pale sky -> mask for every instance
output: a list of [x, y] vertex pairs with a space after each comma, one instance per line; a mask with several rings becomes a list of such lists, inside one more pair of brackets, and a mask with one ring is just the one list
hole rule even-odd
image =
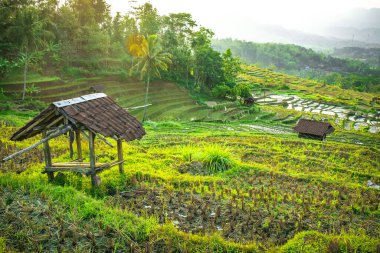
[[[212, 29], [218, 38], [229, 37], [234, 37], [234, 34], [241, 28], [247, 29], [250, 25], [261, 24], [273, 24], [280, 25], [286, 28], [307, 32], [327, 25], [337, 17], [354, 8], [380, 8], [380, 0], [276, 0], [236, 0], [230, 1], [218, 0], [149, 0], [161, 15], [171, 13], [184, 12], [191, 13], [194, 19], [198, 24]], [[125, 13], [130, 10], [130, 5], [129, 0], [106, 0], [111, 6], [112, 13], [118, 12]], [[137, 0], [138, 5], [148, 2], [144, 0]]]

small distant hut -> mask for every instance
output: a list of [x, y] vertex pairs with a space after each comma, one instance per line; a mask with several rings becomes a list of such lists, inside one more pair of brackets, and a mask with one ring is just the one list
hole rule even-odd
[[295, 131], [299, 133], [299, 137], [323, 140], [326, 138], [326, 135], [331, 133], [335, 130], [333, 126], [329, 123], [327, 122], [321, 122], [313, 120], [304, 119], [300, 119], [297, 124], [294, 128]]
[[244, 98], [244, 105], [249, 106], [253, 105], [255, 102], [255, 100], [253, 96], [249, 97]]
[[104, 93], [105, 91], [105, 86], [100, 84], [99, 85], [95, 85], [90, 87], [88, 90], [89, 92], [94, 93]]
[[[13, 135], [10, 140], [17, 141], [21, 141], [42, 133], [43, 139], [37, 143], [29, 147], [3, 159], [2, 162], [9, 160], [43, 143], [44, 144], [45, 168], [43, 173], [47, 173], [50, 182], [54, 177], [54, 172], [66, 171], [73, 172], [77, 172], [91, 176], [93, 185], [100, 185], [100, 178], [95, 175], [104, 170], [112, 167], [118, 165], [120, 173], [123, 173], [123, 165], [122, 140], [131, 141], [136, 139], [140, 139], [145, 135], [145, 131], [141, 123], [124, 109], [119, 106], [109, 97], [103, 93], [96, 93], [62, 101], [54, 102]], [[48, 140], [69, 132], [70, 138], [70, 157], [73, 157], [73, 150], [72, 145], [75, 138], [77, 149], [77, 159], [70, 162], [62, 163], [52, 163], [51, 152]], [[111, 137], [117, 141], [118, 159], [109, 163], [97, 163], [95, 160], [95, 150], [94, 141], [96, 136], [101, 140], [112, 146], [104, 137]], [[81, 141], [81, 135], [88, 139], [90, 163], [83, 163]]]

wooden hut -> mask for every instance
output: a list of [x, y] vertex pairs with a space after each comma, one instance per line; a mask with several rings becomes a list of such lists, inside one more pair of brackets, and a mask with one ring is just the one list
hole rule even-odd
[[105, 86], [100, 84], [99, 85], [95, 85], [90, 87], [88, 90], [89, 92], [94, 93], [104, 93], [105, 91]]
[[325, 139], [327, 134], [334, 132], [334, 128], [330, 123], [326, 122], [321, 122], [312, 120], [304, 119], [300, 119], [297, 124], [294, 128], [295, 131], [299, 133], [299, 137], [309, 138], [323, 140]]
[[[136, 139], [140, 139], [145, 135], [145, 131], [141, 123], [124, 109], [115, 103], [115, 101], [103, 93], [96, 93], [62, 101], [54, 102], [12, 136], [10, 140], [17, 141], [21, 141], [42, 133], [43, 139], [39, 142], [32, 146], [8, 157], [3, 159], [3, 161], [11, 159], [15, 156], [24, 152], [40, 144], [44, 143], [44, 152], [46, 165], [44, 173], [47, 173], [49, 180], [54, 179], [54, 172], [67, 171], [77, 172], [91, 176], [93, 185], [100, 185], [100, 178], [95, 174], [118, 164], [120, 173], [123, 173], [123, 165], [122, 140], [131, 141]], [[72, 158], [72, 145], [75, 138], [77, 149], [77, 159], [66, 163], [53, 163], [51, 157], [51, 152], [48, 141], [65, 133], [70, 133], [70, 154]], [[108, 163], [96, 163], [94, 141], [96, 136], [108, 144], [112, 146], [104, 137], [111, 137], [117, 141], [118, 160]], [[81, 135], [85, 136], [89, 143], [90, 159], [89, 163], [83, 163], [81, 141]]]
[[255, 103], [255, 99], [252, 95], [251, 97], [248, 97], [244, 98], [244, 105], [249, 106], [253, 105]]

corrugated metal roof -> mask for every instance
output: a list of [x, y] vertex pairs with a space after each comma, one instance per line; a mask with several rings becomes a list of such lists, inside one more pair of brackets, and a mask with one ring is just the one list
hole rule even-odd
[[324, 134], [328, 134], [334, 131], [335, 130], [333, 126], [330, 123], [326, 122], [322, 122], [311, 120], [304, 119], [300, 119], [297, 124], [294, 128], [294, 130], [300, 133], [309, 134], [319, 136], [323, 136]]
[[65, 100], [54, 102], [53, 103], [57, 108], [64, 107], [70, 105], [76, 104], [88, 101], [99, 98], [103, 97], [107, 97], [107, 95], [103, 93], [97, 93], [93, 94], [90, 94], [75, 98]]
[[76, 98], [55, 102], [43, 111], [27, 124], [16, 132], [12, 137], [11, 140], [22, 140], [41, 133], [49, 123], [59, 120], [57, 123], [52, 126], [53, 127], [63, 123], [63, 120], [57, 119], [63, 116], [66, 118], [77, 127], [82, 126], [96, 133], [98, 133], [106, 137], [111, 137], [117, 139], [123, 139], [127, 141], [131, 141], [136, 139], [140, 139], [145, 135], [145, 131], [141, 123], [124, 109], [115, 103], [115, 101], [103, 93], [97, 93], [83, 96]]

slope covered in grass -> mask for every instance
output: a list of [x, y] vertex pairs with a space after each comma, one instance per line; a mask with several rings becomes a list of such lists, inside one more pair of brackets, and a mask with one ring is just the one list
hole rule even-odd
[[[85, 246], [98, 250], [113, 250], [117, 252], [151, 250], [161, 252], [177, 251], [184, 252], [256, 252], [260, 251], [283, 252], [329, 252], [338, 247], [340, 252], [375, 252], [379, 244], [379, 207], [380, 191], [366, 187], [366, 181], [380, 182], [378, 137], [364, 145], [341, 142], [346, 138], [331, 140], [326, 142], [298, 139], [294, 133], [270, 133], [241, 124], [151, 122], [146, 126], [148, 135], [141, 140], [124, 146], [125, 175], [119, 175], [117, 167], [101, 173], [102, 183], [98, 189], [92, 189], [90, 179], [71, 173], [63, 173], [50, 185], [42, 171], [42, 150], [38, 149], [14, 161], [14, 166], [3, 164], [0, 178], [2, 201], [0, 207], [2, 219], [0, 237], [6, 238], [7, 247], [19, 250], [31, 250], [55, 248], [69, 249], [73, 247], [80, 253]], [[67, 161], [69, 157], [66, 136], [51, 142], [55, 161]], [[15, 129], [2, 127], [1, 156], [36, 140], [19, 143], [15, 146], [7, 139]], [[116, 150], [96, 141], [97, 162], [106, 162], [116, 157]], [[88, 155], [87, 144], [83, 139], [84, 157]], [[28, 169], [20, 173], [22, 165]], [[52, 227], [46, 228], [48, 222], [52, 222]], [[41, 158], [27, 160], [31, 156]]]

